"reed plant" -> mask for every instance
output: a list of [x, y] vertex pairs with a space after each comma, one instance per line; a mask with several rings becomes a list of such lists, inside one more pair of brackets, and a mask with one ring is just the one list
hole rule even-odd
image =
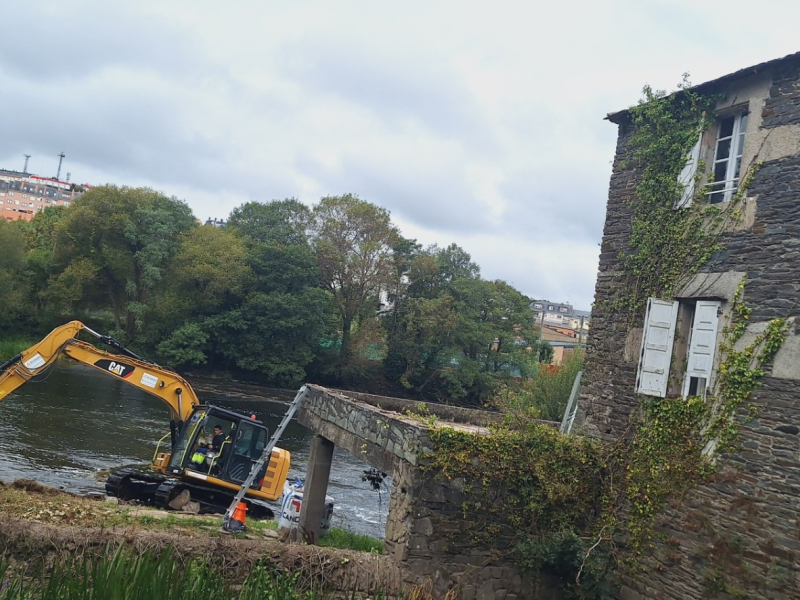
[[272, 569], [266, 564], [258, 564], [241, 586], [234, 586], [227, 582], [219, 569], [204, 561], [195, 560], [186, 565], [179, 564], [171, 547], [159, 553], [149, 551], [139, 552], [119, 546], [115, 551], [111, 549], [102, 555], [93, 557], [64, 558], [41, 570], [37, 576], [31, 577], [22, 572], [12, 574], [7, 563], [0, 565], [0, 600], [182, 600], [189, 598], [210, 600], [329, 600], [331, 595], [313, 590], [298, 590], [296, 577]]

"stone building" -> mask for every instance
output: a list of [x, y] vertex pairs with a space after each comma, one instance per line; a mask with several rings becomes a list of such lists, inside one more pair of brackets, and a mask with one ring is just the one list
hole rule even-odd
[[[800, 353], [800, 294], [800, 57], [799, 53], [741, 70], [693, 88], [698, 93], [719, 97], [712, 122], [688, 157], [681, 177], [687, 192], [674, 209], [680, 210], [703, 180], [715, 182], [691, 201], [717, 204], [724, 211], [733, 198], [740, 204], [741, 216], [724, 227], [719, 241], [722, 248], [669, 298], [651, 298], [639, 314], [627, 314], [609, 302], [625, 284], [621, 255], [630, 250], [632, 204], [643, 170], [633, 158], [631, 111], [625, 110], [607, 116], [619, 131], [609, 195], [581, 402], [585, 432], [596, 437], [614, 439], [624, 435], [643, 398], [700, 396], [713, 399], [719, 380], [720, 348], [739, 284], [744, 283], [743, 303], [752, 309], [747, 328], [736, 348], [751, 342], [772, 318], [787, 318], [788, 336], [775, 357], [764, 365], [765, 375], [748, 400], [758, 410], [756, 419], [742, 424], [740, 450], [718, 458], [719, 476], [671, 503], [660, 515], [661, 539], [645, 574], [627, 583], [624, 592], [627, 598], [692, 598], [711, 597], [800, 598]], [[740, 179], [753, 166], [750, 185], [737, 197]], [[748, 406], [741, 406], [739, 417], [743, 421]]]

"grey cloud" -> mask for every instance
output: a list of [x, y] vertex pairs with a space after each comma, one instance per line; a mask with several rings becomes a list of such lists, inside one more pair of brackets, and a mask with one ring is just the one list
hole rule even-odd
[[398, 131], [408, 128], [408, 118], [416, 120], [430, 130], [448, 138], [457, 138], [465, 142], [476, 152], [491, 152], [497, 150], [497, 141], [494, 135], [485, 125], [485, 117], [473, 98], [474, 94], [456, 74], [456, 70], [441, 57], [412, 52], [409, 48], [395, 49], [391, 52], [376, 52], [374, 48], [363, 47], [353, 40], [330, 42], [318, 39], [313, 47], [294, 45], [282, 48], [284, 76], [304, 86], [310, 94], [330, 94], [371, 111], [391, 129]]
[[[334, 194], [352, 192], [369, 201], [380, 205], [390, 210], [392, 214], [424, 227], [441, 231], [477, 232], [484, 227], [479, 214], [485, 209], [472, 195], [470, 190], [465, 188], [462, 180], [451, 173], [438, 172], [435, 176], [422, 176], [407, 165], [400, 168], [395, 163], [377, 164], [368, 157], [348, 157], [343, 162], [340, 174], [329, 174], [319, 182]], [[306, 164], [313, 165], [309, 159], [297, 162], [301, 167]]]
[[143, 89], [131, 85], [101, 84], [101, 88], [78, 86], [29, 86], [9, 78], [0, 69], [0, 74], [15, 90], [15, 94], [8, 96], [0, 116], [0, 155], [13, 156], [26, 149], [30, 154], [53, 155], [60, 151], [66, 152], [69, 160], [90, 165], [122, 179], [145, 179], [164, 184], [191, 181], [197, 186], [220, 190], [230, 183], [221, 174], [232, 174], [228, 167], [224, 147], [207, 137], [201, 127], [189, 127], [181, 113], [181, 101], [175, 102], [169, 90]]
[[127, 6], [109, 2], [83, 2], [76, 6], [72, 3], [62, 2], [55, 5], [46, 6], [39, 3], [27, 3], [24, 10], [16, 11], [11, 18], [5, 19], [0, 43], [0, 65], [8, 72], [32, 81], [81, 79], [103, 68], [136, 67], [169, 72], [177, 78], [199, 70], [202, 47], [195, 36], [179, 22], [162, 20], [135, 10], [135, 3]]
[[573, 169], [567, 164], [561, 169], [529, 177], [518, 176], [500, 187], [509, 202], [503, 227], [512, 231], [527, 232], [540, 238], [548, 240], [568, 238], [599, 241], [602, 234], [607, 198], [607, 173], [589, 168], [583, 169], [581, 178], [575, 178]]

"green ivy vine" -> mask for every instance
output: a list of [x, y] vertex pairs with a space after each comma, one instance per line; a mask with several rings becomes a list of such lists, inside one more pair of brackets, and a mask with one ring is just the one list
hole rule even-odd
[[[752, 393], [759, 385], [765, 374], [764, 365], [770, 362], [785, 341], [788, 329], [787, 319], [778, 318], [768, 321], [763, 332], [757, 334], [751, 342], [737, 350], [737, 343], [741, 341], [746, 332], [752, 310], [742, 302], [746, 283], [742, 281], [737, 289], [732, 302], [733, 323], [724, 325], [720, 350], [721, 357], [718, 375], [717, 396], [710, 398], [711, 414], [704, 432], [707, 443], [713, 443], [719, 452], [734, 449], [741, 424], [736, 418], [740, 407], [747, 403]], [[756, 408], [750, 404], [749, 413], [751, 417], [756, 417]]]
[[638, 168], [640, 175], [634, 194], [627, 204], [631, 211], [630, 234], [627, 248], [619, 255], [624, 279], [612, 304], [612, 310], [626, 312], [632, 322], [640, 318], [648, 297], [671, 297], [722, 249], [719, 239], [728, 223], [741, 218], [741, 201], [758, 165], [751, 166], [743, 176], [737, 194], [724, 206], [708, 203], [706, 195], [714, 178], [710, 178], [702, 185], [706, 166], [700, 160], [694, 178], [694, 194], [687, 206], [679, 208], [685, 189], [678, 179], [687, 162], [687, 157], [702, 134], [712, 122], [713, 108], [719, 97], [700, 95], [691, 89], [686, 74], [679, 91], [671, 94], [644, 86], [642, 100], [629, 110], [633, 132], [630, 138], [631, 157], [627, 166]]

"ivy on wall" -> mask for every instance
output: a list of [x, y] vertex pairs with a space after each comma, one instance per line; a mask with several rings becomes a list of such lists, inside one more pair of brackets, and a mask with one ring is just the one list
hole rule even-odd
[[729, 223], [741, 219], [742, 199], [760, 163], [752, 164], [744, 173], [737, 193], [726, 204], [709, 204], [706, 194], [714, 177], [705, 175], [705, 165], [700, 160], [694, 176], [694, 194], [687, 206], [680, 207], [685, 188], [679, 179], [693, 147], [712, 122], [713, 108], [720, 97], [701, 95], [692, 90], [685, 75], [678, 92], [671, 94], [645, 86], [642, 100], [628, 111], [633, 131], [629, 143], [633, 154], [627, 167], [636, 169], [639, 177], [634, 196], [627, 202], [631, 212], [630, 234], [627, 249], [619, 253], [623, 281], [612, 304], [613, 311], [626, 311], [631, 322], [641, 320], [648, 297], [671, 297], [722, 249], [720, 238]]
[[615, 302], [615, 309], [624, 310], [633, 315], [640, 313], [648, 297], [668, 295], [686, 274], [707, 261], [716, 249], [712, 233], [703, 224], [707, 209], [700, 203], [694, 202], [686, 209], [675, 210], [685, 189], [678, 180], [689, 153], [701, 134], [709, 125], [708, 115], [715, 100], [700, 96], [691, 90], [685, 78], [680, 92], [668, 95], [645, 86], [641, 102], [629, 111], [633, 132], [629, 143], [633, 151], [632, 164], [625, 165], [639, 170], [640, 178], [628, 207], [632, 210], [629, 249], [620, 255], [625, 282]]
[[[740, 407], [744, 405], [765, 375], [764, 365], [770, 362], [785, 341], [788, 329], [787, 319], [777, 318], [767, 322], [763, 332], [759, 333], [747, 344], [741, 343], [746, 332], [752, 310], [742, 302], [746, 283], [742, 280], [733, 298], [733, 322], [723, 328], [720, 350], [721, 357], [719, 369], [716, 396], [711, 398], [711, 413], [704, 432], [708, 444], [713, 444], [718, 451], [732, 450], [738, 437], [740, 423], [735, 420]], [[749, 412], [751, 417], [757, 416], [755, 408], [751, 405]]]

